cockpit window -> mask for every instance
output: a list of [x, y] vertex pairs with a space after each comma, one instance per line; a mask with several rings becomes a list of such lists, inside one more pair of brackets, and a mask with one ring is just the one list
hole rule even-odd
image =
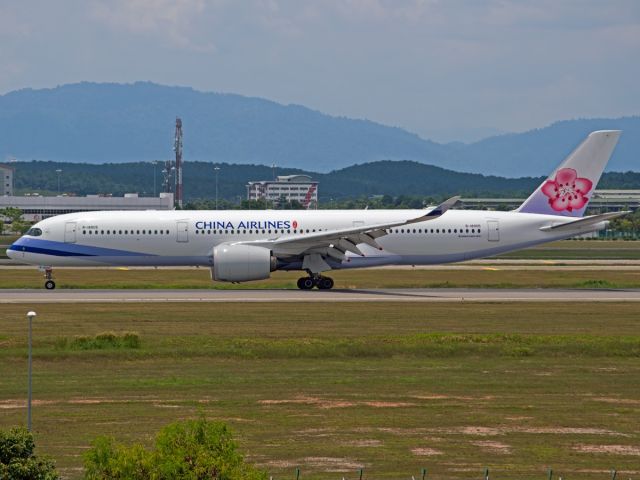
[[42, 235], [42, 230], [39, 228], [30, 228], [26, 233], [27, 235], [36, 237]]

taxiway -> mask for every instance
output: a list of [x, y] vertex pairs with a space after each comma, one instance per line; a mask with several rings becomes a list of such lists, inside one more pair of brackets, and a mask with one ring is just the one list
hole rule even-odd
[[0, 294], [0, 303], [19, 303], [23, 304], [46, 303], [178, 302], [378, 302], [558, 302], [640, 302], [640, 289], [505, 289], [445, 288], [427, 289], [418, 288], [414, 289], [339, 289], [324, 291], [230, 289], [226, 290], [207, 289], [179, 290], [162, 289], [152, 290], [113, 289], [105, 290], [82, 289], [70, 290], [10, 289], [2, 290]]

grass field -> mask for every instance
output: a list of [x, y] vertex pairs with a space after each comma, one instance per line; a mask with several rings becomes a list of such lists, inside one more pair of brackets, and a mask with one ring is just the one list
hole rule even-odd
[[[460, 287], [523, 288], [640, 288], [640, 270], [622, 270], [610, 265], [597, 270], [503, 270], [498, 267], [484, 267], [472, 270], [414, 270], [400, 269], [336, 271], [329, 273], [336, 283], [335, 288], [406, 288], [429, 287], [435, 288]], [[269, 280], [245, 283], [237, 285], [211, 281], [208, 269], [119, 270], [115, 269], [56, 269], [55, 276], [58, 288], [113, 288], [146, 289], [171, 288], [186, 289], [235, 289], [296, 288], [296, 281], [302, 274], [298, 272], [275, 272]], [[43, 274], [34, 269], [0, 270], [0, 288], [43, 288]]]
[[[429, 468], [429, 478], [480, 478], [483, 467], [490, 467], [493, 478], [544, 478], [548, 465], [565, 478], [604, 479], [615, 466], [623, 479], [640, 477], [640, 334], [636, 304], [419, 304], [285, 304], [221, 304], [39, 305], [34, 326], [34, 428], [40, 452], [52, 455], [67, 478], [81, 476], [81, 454], [97, 434], [111, 434], [124, 441], [147, 441], [165, 423], [202, 414], [231, 424], [250, 460], [268, 469], [275, 478], [294, 478], [294, 467], [302, 467], [302, 478], [356, 478], [354, 472], [363, 465], [366, 478], [419, 478], [420, 467]], [[26, 305], [4, 305], [0, 319], [0, 427], [24, 423], [26, 384]], [[138, 342], [100, 342], [95, 336], [110, 331], [123, 340], [126, 332], [136, 332]]]
[[510, 259], [529, 259], [534, 260], [538, 259], [565, 260], [579, 259], [590, 260], [602, 259], [605, 260], [628, 259], [640, 259], [640, 241], [604, 240], [565, 240], [542, 245], [523, 250], [501, 255], [495, 258]]

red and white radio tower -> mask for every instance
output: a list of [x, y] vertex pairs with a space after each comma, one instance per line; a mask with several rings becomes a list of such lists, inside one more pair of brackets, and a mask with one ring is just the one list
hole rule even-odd
[[183, 185], [182, 162], [182, 122], [180, 118], [176, 118], [174, 149], [175, 153], [175, 179], [176, 183], [175, 196], [175, 202], [179, 208], [183, 208]]

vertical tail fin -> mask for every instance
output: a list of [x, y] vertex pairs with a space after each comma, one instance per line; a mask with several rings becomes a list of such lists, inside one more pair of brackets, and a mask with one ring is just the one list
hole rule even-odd
[[583, 216], [585, 210], [605, 167], [608, 162], [621, 134], [619, 130], [593, 131], [530, 196], [516, 211], [520, 212], [577, 217]]

